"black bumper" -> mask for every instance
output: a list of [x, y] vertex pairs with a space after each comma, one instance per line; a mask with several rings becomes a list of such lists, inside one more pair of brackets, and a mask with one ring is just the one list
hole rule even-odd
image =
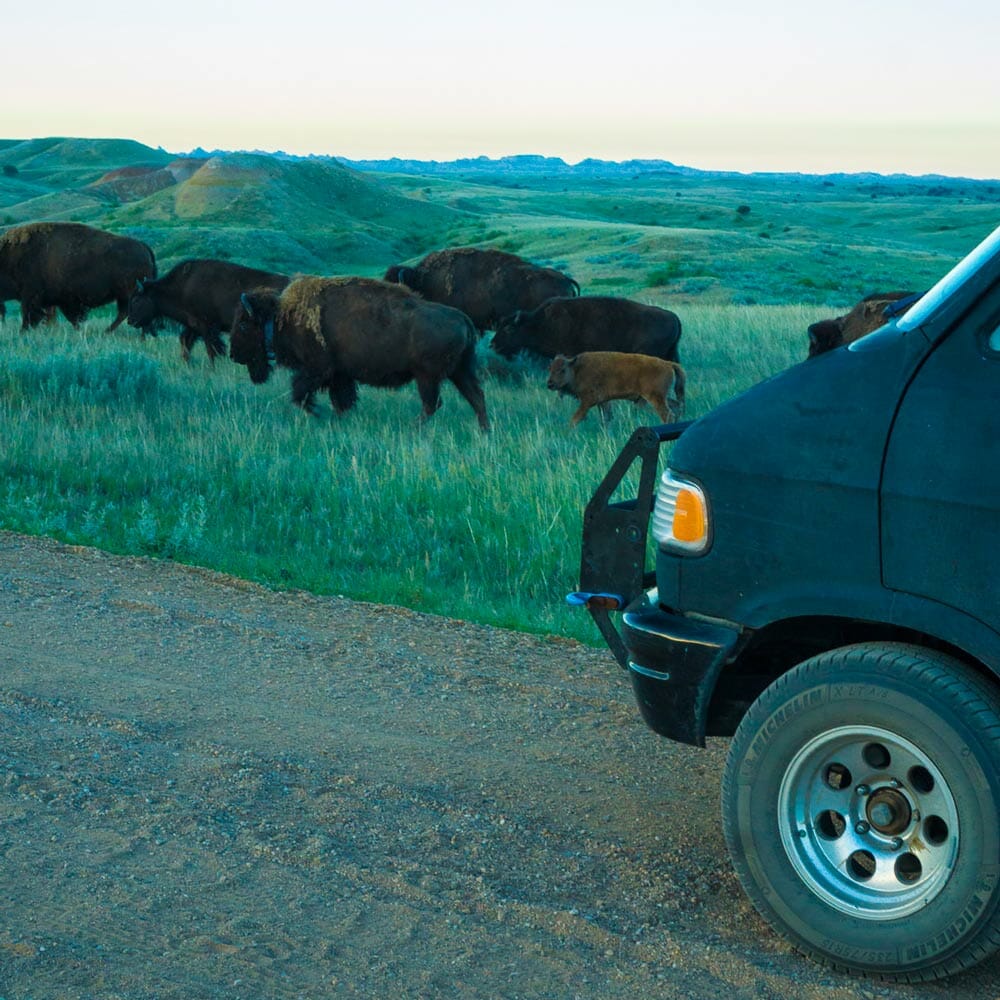
[[725, 663], [736, 655], [744, 635], [738, 627], [694, 620], [646, 606], [638, 610], [625, 612], [622, 621], [622, 636], [628, 659], [627, 667], [638, 704], [644, 720], [655, 731], [674, 740], [698, 746], [705, 746], [708, 706], [719, 675]]
[[[654, 503], [660, 444], [678, 439], [691, 422], [636, 429], [595, 492], [584, 513], [580, 591], [568, 596], [569, 603], [586, 606], [619, 664], [629, 672], [643, 718], [657, 732], [679, 741], [704, 747], [709, 703], [723, 665], [735, 656], [743, 634], [738, 627], [707, 623], [666, 612], [647, 602], [647, 590], [654, 584], [655, 574], [646, 570], [647, 530]], [[640, 465], [638, 494], [634, 500], [611, 501], [624, 478], [637, 461]], [[610, 614], [626, 607], [620, 632]]]

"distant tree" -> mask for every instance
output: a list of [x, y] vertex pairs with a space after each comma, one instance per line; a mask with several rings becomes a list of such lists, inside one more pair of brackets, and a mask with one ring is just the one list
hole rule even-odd
[[7, 177], [14, 177], [18, 176], [19, 172], [17, 167], [10, 164], [5, 164], [2, 168], [3, 175]]
[[737, 214], [741, 216], [747, 216], [751, 211], [750, 205], [743, 204], [738, 206], [736, 210]]

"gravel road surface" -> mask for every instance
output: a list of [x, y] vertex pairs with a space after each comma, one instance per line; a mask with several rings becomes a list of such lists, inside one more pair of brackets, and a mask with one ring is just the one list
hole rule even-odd
[[641, 723], [626, 679], [606, 651], [389, 607], [264, 588], [205, 571], [0, 532], [0, 998], [191, 999], [206, 998], [689, 998], [700, 1000], [1000, 997], [1000, 960], [949, 983], [907, 988], [852, 979], [811, 964], [773, 934], [746, 901], [731, 871], [719, 823], [718, 788], [727, 742], [698, 751], [661, 740]]

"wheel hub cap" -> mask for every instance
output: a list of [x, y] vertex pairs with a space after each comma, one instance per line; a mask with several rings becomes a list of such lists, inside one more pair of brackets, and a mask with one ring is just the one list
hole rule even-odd
[[878, 832], [890, 836], [897, 836], [907, 829], [912, 819], [912, 810], [905, 796], [895, 789], [880, 789], [871, 796], [866, 807], [867, 816], [872, 828]]
[[821, 733], [804, 745], [789, 762], [779, 788], [777, 811], [782, 843], [793, 869], [810, 890], [838, 911], [873, 920], [897, 920], [926, 906], [946, 885], [958, 855], [960, 832], [955, 800], [943, 775], [929, 754], [903, 736], [875, 726], [844, 726]]

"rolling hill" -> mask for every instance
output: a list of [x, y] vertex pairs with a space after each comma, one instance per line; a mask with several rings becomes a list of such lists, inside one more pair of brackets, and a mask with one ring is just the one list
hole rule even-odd
[[0, 143], [0, 220], [5, 226], [39, 220], [77, 221], [140, 237], [152, 245], [163, 268], [186, 256], [207, 255], [290, 272], [381, 272], [392, 263], [417, 253], [426, 242], [434, 243], [465, 221], [466, 212], [399, 194], [391, 184], [355, 171], [335, 161], [291, 161], [254, 153], [181, 158], [137, 143], [114, 140], [50, 139]]
[[575, 166], [548, 156], [480, 157], [447, 163], [400, 160], [354, 162], [333, 157], [218, 151], [179, 155], [123, 139], [46, 138], [0, 141], [0, 227], [46, 218], [79, 221], [140, 237], [153, 246], [162, 270], [187, 256], [211, 256], [287, 272], [380, 275], [390, 264], [414, 260], [433, 249], [464, 244], [495, 246], [570, 272], [587, 293], [623, 295], [662, 305], [808, 303], [841, 307], [876, 289], [925, 287], [1000, 222], [1000, 183], [933, 176], [750, 174], [699, 171], [664, 161], [583, 161]]

